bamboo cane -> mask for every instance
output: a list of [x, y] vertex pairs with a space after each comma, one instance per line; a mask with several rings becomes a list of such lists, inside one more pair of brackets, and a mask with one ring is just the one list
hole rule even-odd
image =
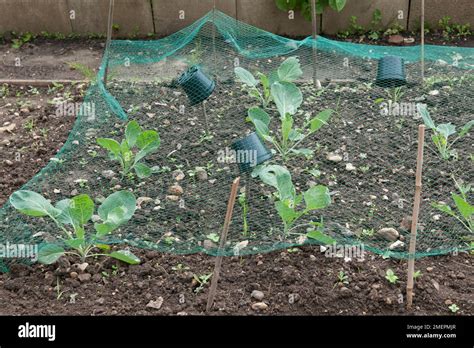
[[425, 1], [421, 0], [421, 19], [420, 17], [421, 25], [421, 79], [422, 83], [424, 82], [425, 68], [425, 50], [424, 52], [425, 46], [424, 48], [425, 42]]
[[226, 242], [230, 224], [232, 217], [233, 211], [238, 190], [240, 181], [240, 177], [237, 177], [232, 184], [231, 191], [228, 202], [224, 225], [220, 238], [220, 241], [218, 251], [218, 255], [216, 259], [212, 279], [206, 308], [206, 312], [210, 311], [213, 305], [216, 293], [223, 257], [222, 252], [225, 247]]
[[312, 51], [313, 55], [312, 56], [313, 78], [313, 86], [316, 88], [320, 88], [320, 84], [318, 84], [317, 77], [317, 49], [316, 45], [317, 35], [317, 21], [316, 4], [316, 0], [311, 0], [311, 4], [312, 24], [312, 40], [313, 38], [312, 47]]
[[422, 180], [423, 153], [424, 145], [424, 140], [425, 126], [420, 124], [418, 134], [418, 147], [417, 158], [416, 179], [415, 194], [412, 217], [411, 232], [409, 250], [408, 268], [407, 277], [407, 308], [411, 310], [413, 298], [414, 274], [414, 268], [416, 245], [417, 226], [420, 207], [421, 196]]

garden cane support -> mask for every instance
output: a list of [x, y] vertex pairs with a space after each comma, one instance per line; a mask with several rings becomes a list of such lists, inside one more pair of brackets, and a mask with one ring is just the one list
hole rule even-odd
[[313, 56], [312, 56], [313, 78], [313, 84], [315, 88], [321, 88], [320, 82], [317, 79], [317, 68], [316, 64], [317, 58], [317, 50], [316, 46], [317, 34], [317, 21], [316, 4], [316, 0], [311, 0], [312, 25], [312, 37], [313, 41], [312, 46], [312, 50]]
[[425, 128], [424, 124], [419, 126], [418, 141], [417, 163], [416, 174], [416, 179], [415, 196], [413, 208], [411, 231], [409, 250], [407, 281], [407, 308], [409, 309], [412, 307], [414, 279], [414, 268], [416, 245], [417, 224], [420, 207], [422, 180], [423, 153], [424, 145], [424, 138]]
[[424, 83], [425, 67], [425, 46], [424, 48], [425, 41], [424, 37], [425, 33], [425, 1], [421, 0], [421, 14], [420, 18], [421, 28], [421, 75], [421, 82]]
[[224, 225], [220, 239], [219, 247], [214, 269], [208, 299], [206, 308], [206, 312], [212, 308], [214, 301], [216, 293], [219, 276], [223, 258], [222, 252], [225, 247], [227, 237], [235, 203], [240, 181], [240, 177], [237, 177], [232, 184], [231, 191], [228, 202]]
[[206, 101], [203, 101], [202, 103], [203, 113], [205, 125], [206, 130], [206, 134], [208, 135], [212, 134], [210, 132], [208, 121], [206, 107]]
[[[107, 37], [106, 48], [106, 52], [107, 56], [109, 54], [109, 50], [112, 37], [113, 26], [113, 22], [114, 4], [115, 0], [110, 0], [109, 5], [108, 21], [107, 28]], [[107, 58], [105, 68], [103, 82], [105, 86], [107, 84], [108, 72], [108, 64], [109, 62]]]

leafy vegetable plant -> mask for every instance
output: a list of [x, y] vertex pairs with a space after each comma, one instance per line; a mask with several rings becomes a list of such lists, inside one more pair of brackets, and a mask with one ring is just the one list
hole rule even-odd
[[[300, 10], [304, 18], [309, 21], [311, 20], [311, 0], [276, 0], [276, 4], [279, 9], [283, 11], [296, 10]], [[346, 0], [316, 0], [316, 14], [322, 14], [325, 8], [329, 7], [338, 12], [342, 11], [346, 4]]]
[[[100, 146], [109, 151], [109, 156], [111, 159], [119, 162], [122, 169], [122, 177], [127, 176], [130, 172], [133, 169], [139, 178], [144, 178], [148, 177], [153, 173], [152, 169], [140, 161], [145, 157], [159, 148], [160, 144], [160, 138], [158, 132], [151, 130], [145, 130], [144, 132], [136, 121], [132, 121], [126, 126], [125, 137], [120, 144], [116, 140], [108, 138], [98, 138], [97, 142]], [[136, 147], [137, 151], [133, 151]]]
[[[303, 155], [310, 158], [313, 154], [313, 150], [306, 148], [299, 148], [299, 145], [307, 138], [319, 130], [322, 126], [326, 124], [334, 111], [330, 109], [325, 110], [321, 112], [313, 118], [307, 118], [301, 127], [296, 127], [293, 116], [296, 114], [303, 101], [303, 97], [299, 88], [293, 83], [302, 73], [299, 61], [296, 57], [290, 57], [283, 62], [276, 72], [269, 78], [262, 74], [263, 78], [262, 82], [263, 92], [259, 92], [258, 83], [251, 73], [241, 68], [236, 68], [235, 71], [240, 80], [250, 88], [250, 93], [260, 99], [264, 108], [253, 107], [248, 110], [248, 120], [253, 123], [259, 136], [273, 145], [283, 158], [284, 162], [291, 155]], [[264, 109], [268, 107], [271, 100], [276, 106], [281, 124], [280, 134], [276, 136], [271, 133], [269, 127], [271, 120], [270, 115]]]
[[291, 175], [286, 168], [278, 165], [259, 166], [253, 171], [252, 176], [254, 177], [258, 176], [263, 182], [277, 189], [275, 206], [278, 213], [283, 222], [285, 235], [289, 234], [292, 230], [298, 227], [309, 226], [319, 226], [319, 222], [314, 222], [297, 225], [294, 224], [301, 218], [313, 211], [323, 209], [330, 205], [331, 200], [328, 188], [322, 185], [313, 186], [305, 192], [301, 194], [297, 194], [294, 186], [292, 182]]
[[265, 109], [272, 100], [271, 87], [275, 82], [288, 83], [292, 83], [302, 76], [303, 72], [302, 71], [297, 57], [290, 57], [283, 61], [277, 70], [269, 75], [260, 72], [256, 72], [257, 78], [249, 71], [241, 67], [236, 67], [234, 71], [238, 79], [243, 83], [245, 88], [248, 90], [249, 94], [257, 99]]
[[[98, 212], [101, 222], [94, 223], [95, 233], [86, 233], [86, 227], [94, 212], [94, 202], [88, 195], [84, 194], [77, 195], [70, 199], [61, 200], [54, 206], [40, 194], [32, 191], [21, 190], [13, 193], [10, 199], [11, 205], [23, 214], [34, 217], [49, 217], [63, 234], [62, 238], [65, 244], [72, 251], [66, 251], [63, 247], [53, 244], [46, 244], [39, 248], [38, 261], [45, 264], [50, 264], [55, 262], [61, 257], [68, 254], [77, 255], [83, 262], [87, 257], [100, 256], [108, 256], [132, 264], [138, 264], [140, 259], [127, 250], [108, 252], [110, 247], [104, 244], [106, 236], [128, 221], [134, 214], [136, 207], [136, 200], [133, 194], [127, 191], [118, 191], [107, 197], [99, 207]], [[103, 253], [95, 253], [96, 249], [102, 249]]]
[[386, 272], [385, 278], [392, 284], [396, 284], [399, 278], [398, 277], [393, 271], [392, 269], [387, 269]]
[[[456, 153], [452, 148], [453, 144], [466, 135], [474, 124], [474, 119], [465, 124], [459, 132], [459, 133], [456, 132], [456, 128], [453, 124], [449, 123], [440, 124], [436, 125], [427, 110], [425, 105], [419, 104], [417, 106], [418, 110], [421, 115], [426, 126], [432, 130], [433, 134], [431, 138], [439, 154], [442, 159], [448, 160]], [[449, 141], [449, 137], [457, 134], [457, 137], [453, 139], [455, 140]]]
[[438, 210], [455, 218], [471, 233], [474, 233], [474, 206], [468, 202], [468, 193], [472, 191], [471, 185], [462, 185], [455, 181], [455, 184], [459, 191], [459, 194], [451, 192], [451, 196], [455, 204], [457, 211], [452, 209], [449, 205], [440, 203], [432, 203], [431, 205]]

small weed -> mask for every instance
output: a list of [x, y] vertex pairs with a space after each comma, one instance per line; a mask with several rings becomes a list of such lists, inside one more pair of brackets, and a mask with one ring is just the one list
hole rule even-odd
[[391, 284], [396, 284], [399, 278], [396, 275], [393, 271], [392, 269], [387, 269], [385, 277]]

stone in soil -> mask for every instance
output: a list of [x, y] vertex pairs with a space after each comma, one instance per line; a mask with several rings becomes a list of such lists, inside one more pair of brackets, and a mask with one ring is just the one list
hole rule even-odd
[[179, 185], [175, 184], [169, 188], [168, 192], [170, 195], [179, 196], [183, 194], [184, 192], [183, 188]]
[[262, 301], [264, 297], [264, 293], [262, 291], [258, 290], [253, 290], [251, 294], [251, 297], [259, 301]]
[[340, 162], [344, 159], [343, 158], [341, 155], [333, 153], [329, 153], [327, 156], [327, 160], [331, 161], [332, 162]]
[[163, 299], [161, 296], [156, 299], [158, 300], [152, 301], [154, 300], [149, 301], [149, 303], [145, 306], [148, 308], [157, 309], [158, 311], [161, 307], [163, 303]]
[[256, 302], [258, 303], [253, 303], [251, 306], [252, 309], [256, 311], [263, 311], [267, 309], [268, 307], [268, 305], [266, 303], [262, 302]]
[[395, 242], [398, 238], [399, 237], [399, 233], [396, 229], [392, 228], [383, 228], [378, 231], [377, 232], [377, 236], [385, 239], [389, 241]]

